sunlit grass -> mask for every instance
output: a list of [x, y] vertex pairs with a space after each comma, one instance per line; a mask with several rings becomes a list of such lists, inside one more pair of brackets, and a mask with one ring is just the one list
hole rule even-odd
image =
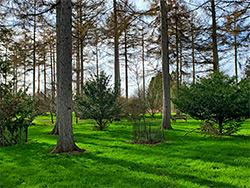
[[[245, 122], [240, 131], [233, 136], [221, 137], [206, 137], [198, 131], [182, 136], [188, 131], [199, 127], [199, 122], [189, 119], [187, 123], [177, 119], [177, 123], [172, 124], [174, 130], [169, 131], [165, 130], [165, 138], [166, 142], [152, 146], [148, 145], [141, 145], [128, 143], [132, 138], [132, 123], [127, 121], [113, 122], [107, 130], [102, 132], [93, 131], [93, 122], [89, 121], [81, 121], [77, 126], [74, 122], [74, 135], [75, 141], [78, 146], [87, 150], [85, 153], [71, 154], [49, 154], [55, 146], [57, 141], [57, 135], [46, 135], [53, 128], [50, 121], [37, 121], [35, 126], [29, 127], [29, 142], [24, 144], [2, 148], [0, 150], [0, 187], [155, 187], [249, 187], [250, 183], [249, 177], [250, 167], [250, 129], [249, 120]], [[159, 128], [160, 122], [155, 119], [151, 124]]]

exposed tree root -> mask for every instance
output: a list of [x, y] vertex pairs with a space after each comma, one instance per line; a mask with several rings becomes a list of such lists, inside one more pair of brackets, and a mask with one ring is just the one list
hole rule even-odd
[[67, 150], [61, 146], [57, 145], [56, 146], [52, 151], [51, 154], [66, 153], [81, 152], [85, 152], [86, 150], [85, 149], [81, 149], [77, 146], [75, 145], [71, 148]]
[[50, 133], [47, 133], [47, 135], [58, 135], [59, 134], [57, 122], [56, 123], [53, 129]]
[[194, 129], [185, 133], [183, 136], [185, 136], [190, 133], [194, 132], [196, 130], [201, 130], [201, 128], [196, 128], [198, 129]]

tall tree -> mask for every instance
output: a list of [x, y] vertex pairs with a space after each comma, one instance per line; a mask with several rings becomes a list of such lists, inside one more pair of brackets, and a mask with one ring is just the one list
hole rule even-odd
[[56, 146], [51, 153], [71, 152], [75, 150], [81, 151], [85, 151], [78, 148], [74, 142], [72, 126], [72, 4], [71, 0], [58, 0], [57, 14], [57, 43], [58, 53], [57, 57], [58, 69], [58, 74], [57, 95], [58, 99], [57, 116], [59, 119], [59, 131], [58, 140]]
[[217, 39], [217, 33], [216, 16], [215, 4], [214, 0], [210, 0], [211, 2], [212, 19], [212, 32], [213, 48], [213, 70], [215, 71], [219, 71], [219, 61], [218, 56]]
[[167, 129], [171, 130], [172, 129], [170, 120], [171, 114], [170, 92], [170, 85], [169, 66], [169, 58], [168, 39], [169, 41], [168, 34], [168, 21], [167, 17], [165, 0], [160, 0], [161, 16], [161, 48], [162, 68], [162, 73], [163, 95], [163, 108], [162, 121], [162, 125], [161, 125], [163, 129]]
[[119, 56], [119, 39], [118, 34], [117, 17], [117, 4], [116, 0], [113, 0], [114, 17], [114, 64], [115, 70], [114, 68], [115, 79], [115, 83], [118, 83], [120, 86], [120, 73]]

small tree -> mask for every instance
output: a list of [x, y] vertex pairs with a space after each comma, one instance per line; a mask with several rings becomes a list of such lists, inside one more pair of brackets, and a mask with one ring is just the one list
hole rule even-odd
[[249, 99], [250, 93], [250, 82], [246, 80], [243, 80], [238, 84], [235, 83], [235, 79], [223, 74], [224, 73], [216, 73], [212, 74], [207, 78], [203, 78], [197, 81], [197, 83], [193, 84], [189, 87], [186, 86], [181, 88], [178, 96], [172, 100], [179, 110], [190, 115], [192, 118], [205, 121], [201, 128], [207, 133], [212, 134], [225, 135], [229, 135], [237, 131], [240, 125], [244, 118], [249, 117], [249, 107], [250, 103]]
[[152, 78], [148, 87], [146, 94], [145, 102], [147, 107], [148, 107], [148, 112], [153, 118], [156, 112], [157, 111], [161, 111], [162, 109], [163, 98], [162, 83], [162, 73], [158, 73], [155, 77]]
[[109, 86], [110, 80], [110, 76], [106, 76], [104, 72], [101, 72], [101, 74], [97, 76], [98, 75], [92, 75], [91, 79], [88, 80], [83, 87], [83, 93], [76, 96], [75, 104], [76, 106], [76, 110], [80, 118], [85, 118], [94, 119], [97, 124], [96, 128], [101, 131], [105, 129], [110, 121], [115, 118], [121, 113], [122, 107], [121, 103], [118, 99], [119, 93], [119, 88], [116, 84], [114, 88]]

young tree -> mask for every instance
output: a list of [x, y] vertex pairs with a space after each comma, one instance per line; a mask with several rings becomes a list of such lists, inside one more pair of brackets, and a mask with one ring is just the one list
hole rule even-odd
[[98, 75], [92, 76], [92, 78], [86, 82], [83, 88], [83, 95], [77, 95], [76, 100], [76, 104], [77, 112], [81, 118], [87, 118], [94, 119], [97, 124], [96, 129], [100, 130], [100, 131], [104, 130], [107, 126], [109, 121], [118, 116], [121, 112], [122, 105], [118, 100], [119, 92], [119, 88], [117, 83], [114, 88], [109, 87], [110, 77], [105, 75], [102, 71], [98, 77]]
[[215, 134], [224, 135], [229, 135], [235, 132], [239, 126], [241, 121], [245, 118], [249, 118], [249, 108], [250, 84], [249, 80], [244, 80], [238, 84], [235, 83], [235, 79], [221, 73], [217, 72], [212, 74], [207, 78], [203, 78], [197, 81], [197, 83], [193, 84], [189, 87], [187, 86], [180, 89], [179, 97], [173, 98], [173, 101], [177, 108], [183, 112], [190, 115], [192, 118], [205, 121], [205, 126], [209, 125], [210, 129], [207, 131], [211, 131]]

